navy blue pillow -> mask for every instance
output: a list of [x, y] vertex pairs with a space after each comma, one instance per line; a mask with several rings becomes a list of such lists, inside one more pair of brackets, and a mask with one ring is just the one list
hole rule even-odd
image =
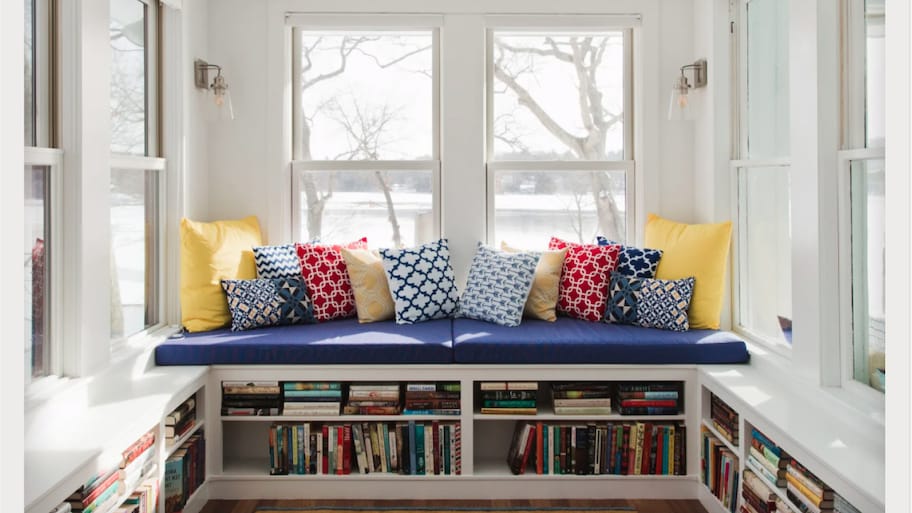
[[639, 248], [620, 244], [598, 235], [597, 239], [599, 246], [619, 245], [618, 260], [616, 271], [625, 276], [640, 278], [654, 278], [658, 265], [663, 253], [661, 250]]

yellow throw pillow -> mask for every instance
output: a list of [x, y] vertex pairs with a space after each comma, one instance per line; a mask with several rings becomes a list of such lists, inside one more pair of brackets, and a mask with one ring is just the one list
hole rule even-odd
[[218, 221], [209, 223], [192, 221], [185, 218], [181, 220], [181, 281], [180, 292], [182, 324], [190, 332], [208, 331], [229, 325], [231, 320], [224, 291], [221, 286], [221, 279], [255, 279], [257, 275], [252, 247], [263, 245], [259, 224], [255, 215], [240, 220]]
[[355, 249], [341, 248], [341, 253], [346, 263], [355, 301], [358, 318], [360, 323], [368, 323], [395, 318], [395, 304], [392, 298], [382, 260], [377, 253], [364, 249]]
[[732, 227], [730, 222], [711, 224], [687, 224], [671, 221], [649, 213], [645, 229], [645, 246], [664, 251], [656, 273], [656, 279], [674, 280], [695, 276], [695, 285], [688, 313], [690, 328], [699, 329], [719, 329], [725, 278]]
[[[562, 269], [567, 249], [555, 251], [543, 251], [535, 270], [532, 286], [524, 307], [524, 316], [535, 318], [552, 322], [556, 321], [556, 307], [559, 295], [559, 287]], [[520, 250], [511, 247], [506, 243], [502, 241], [501, 250], [509, 252], [519, 252]]]

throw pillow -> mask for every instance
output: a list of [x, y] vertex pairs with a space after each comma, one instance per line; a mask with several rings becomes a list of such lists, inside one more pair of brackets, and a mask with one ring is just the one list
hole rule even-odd
[[610, 323], [633, 324], [637, 321], [637, 295], [644, 280], [624, 275], [619, 272], [613, 272], [611, 275], [609, 297], [606, 311], [605, 320]]
[[253, 248], [258, 278], [298, 278], [302, 275], [300, 261], [296, 253], [296, 249], [294, 244], [285, 244], [281, 245], [259, 246]]
[[617, 272], [621, 273], [622, 275], [640, 278], [654, 278], [657, 268], [662, 256], [662, 250], [649, 249], [623, 245], [600, 236], [597, 237], [598, 244], [603, 246], [614, 245], [620, 245], [618, 256]]
[[643, 279], [639, 291], [635, 293], [637, 302], [636, 309], [636, 324], [643, 327], [677, 331], [687, 331], [689, 327], [688, 320], [688, 310], [694, 289], [695, 280], [692, 276], [678, 280]]
[[610, 273], [616, 268], [619, 245], [606, 246], [586, 245], [571, 243], [552, 237], [549, 243], [549, 249], [556, 250], [567, 248], [568, 252], [564, 261], [561, 277], [558, 304], [558, 311], [576, 318], [592, 321], [599, 321], [603, 318], [606, 306]]
[[684, 224], [665, 219], [653, 214], [649, 214], [645, 230], [645, 244], [650, 247], [662, 250], [663, 254], [656, 273], [656, 278], [669, 280], [693, 276], [696, 280], [693, 296], [688, 314], [690, 327], [698, 329], [719, 329], [724, 290], [724, 286], [731, 234], [731, 222], [712, 224]]
[[359, 323], [367, 323], [391, 319], [395, 318], [395, 307], [381, 259], [376, 252], [360, 249], [350, 249], [342, 248], [341, 253], [345, 261], [354, 296]]
[[518, 326], [522, 320], [523, 309], [530, 291], [539, 259], [539, 255], [527, 252], [513, 253], [499, 252], [479, 242], [471, 264], [465, 291], [459, 303], [459, 316], [490, 322], [505, 326]]
[[256, 269], [252, 247], [262, 245], [262, 239], [257, 218], [252, 216], [240, 220], [218, 221], [209, 223], [192, 221], [186, 218], [181, 220], [181, 264], [180, 295], [182, 324], [190, 333], [220, 328], [229, 324], [231, 320], [225, 295], [220, 284], [222, 279], [256, 279]]
[[311, 323], [315, 322], [313, 315], [313, 307], [302, 278], [292, 278], [263, 279], [247, 280], [223, 280], [222, 284], [232, 318], [231, 331], [241, 331], [266, 326]]
[[[525, 304], [523, 312], [525, 316], [552, 322], [556, 321], [556, 310], [559, 294], [559, 288], [562, 268], [567, 252], [567, 248], [562, 250], [542, 252], [535, 271], [531, 289]], [[515, 253], [521, 251], [511, 247], [503, 241], [500, 249], [508, 252]]]
[[296, 251], [301, 265], [302, 275], [313, 300], [314, 316], [318, 323], [333, 319], [353, 316], [356, 312], [355, 302], [347, 267], [340, 251], [342, 247], [350, 249], [367, 249], [367, 239], [363, 238], [345, 245], [296, 244]]
[[457, 310], [458, 298], [453, 269], [450, 264], [448, 244], [446, 238], [436, 242], [425, 244], [414, 248], [400, 249], [381, 249], [380, 252], [391, 293], [395, 303], [396, 322], [400, 324], [411, 324], [428, 320], [452, 317]]

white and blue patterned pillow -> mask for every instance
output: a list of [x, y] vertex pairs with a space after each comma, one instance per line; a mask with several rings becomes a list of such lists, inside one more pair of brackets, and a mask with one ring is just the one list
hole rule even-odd
[[254, 254], [258, 278], [270, 279], [281, 278], [300, 278], [302, 275], [301, 265], [294, 244], [285, 244], [283, 245], [261, 246], [252, 247]]
[[450, 264], [448, 245], [446, 238], [435, 242], [408, 249], [380, 249], [382, 263], [389, 283], [390, 291], [395, 303], [396, 323], [401, 324], [411, 324], [428, 320], [448, 318], [453, 316], [457, 309], [458, 297], [453, 269]]
[[619, 245], [618, 260], [616, 271], [626, 276], [641, 278], [654, 278], [656, 273], [657, 268], [663, 253], [662, 250], [638, 248], [636, 247], [623, 245], [598, 235], [597, 239], [599, 246]]
[[310, 323], [314, 323], [313, 304], [307, 292], [303, 278], [291, 278], [240, 280], [222, 280], [221, 284], [224, 290], [232, 319], [231, 331], [241, 331], [268, 326]]
[[691, 300], [695, 281], [694, 276], [677, 280], [643, 279], [639, 290], [635, 293], [637, 297], [636, 313], [637, 317], [635, 324], [643, 327], [677, 331], [687, 331], [689, 327], [687, 311]]
[[473, 258], [465, 290], [459, 304], [459, 316], [490, 322], [505, 326], [516, 326], [520, 324], [525, 303], [532, 285], [535, 271], [540, 255], [535, 253], [527, 252], [510, 253], [500, 252], [486, 246], [479, 242], [476, 253]]

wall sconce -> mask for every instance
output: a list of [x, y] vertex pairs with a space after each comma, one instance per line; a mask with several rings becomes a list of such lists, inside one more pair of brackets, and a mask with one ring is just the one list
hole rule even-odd
[[[195, 84], [197, 88], [206, 89], [211, 89], [214, 96], [214, 102], [216, 113], [216, 119], [221, 119], [234, 120], [234, 115], [233, 107], [227, 83], [221, 73], [221, 66], [210, 64], [200, 59], [196, 59], [194, 65], [194, 72]], [[217, 73], [210, 85], [209, 80], [209, 69], [216, 69]]]
[[[668, 116], [668, 120], [690, 120], [694, 118], [694, 111], [692, 99], [688, 95], [690, 88], [699, 88], [707, 85], [707, 61], [703, 58], [691, 64], [680, 67], [681, 74], [673, 84], [669, 103]], [[688, 69], [693, 71], [693, 85], [689, 82], [685, 73]]]

